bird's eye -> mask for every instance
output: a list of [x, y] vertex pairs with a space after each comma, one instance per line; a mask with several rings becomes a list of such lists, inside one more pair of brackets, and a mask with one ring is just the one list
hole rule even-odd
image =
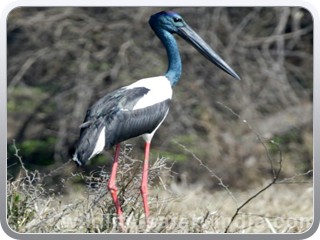
[[174, 17], [173, 20], [175, 23], [180, 22], [182, 22], [182, 18], [176, 17]]

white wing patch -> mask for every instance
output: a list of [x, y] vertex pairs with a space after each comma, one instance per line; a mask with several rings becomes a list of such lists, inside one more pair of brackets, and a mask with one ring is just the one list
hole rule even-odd
[[168, 79], [164, 76], [157, 76], [159, 77], [148, 78], [142, 79], [126, 87], [129, 89], [140, 87], [144, 87], [150, 89], [150, 91], [139, 100], [135, 105], [133, 109], [133, 110], [140, 109], [153, 105], [172, 98], [172, 88]]
[[105, 128], [104, 126], [100, 133], [94, 149], [91, 155], [88, 160], [89, 160], [93, 157], [98, 154], [102, 151], [103, 151], [105, 144]]

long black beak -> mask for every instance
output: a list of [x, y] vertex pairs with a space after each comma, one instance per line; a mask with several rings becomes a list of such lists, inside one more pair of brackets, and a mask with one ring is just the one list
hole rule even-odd
[[178, 35], [188, 42], [193, 46], [204, 56], [210, 61], [220, 68], [221, 69], [235, 78], [239, 80], [240, 80], [240, 78], [234, 70], [223, 60], [220, 57], [214, 50], [212, 50], [210, 46], [190, 27], [185, 23], [185, 25], [184, 26], [179, 28], [177, 32]]

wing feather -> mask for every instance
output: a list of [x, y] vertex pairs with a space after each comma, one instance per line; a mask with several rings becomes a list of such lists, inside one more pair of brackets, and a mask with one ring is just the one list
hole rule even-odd
[[136, 137], [146, 133], [151, 133], [154, 131], [167, 115], [170, 105], [171, 100], [167, 98], [167, 100], [145, 108], [141, 109], [125, 111], [119, 111], [113, 119], [108, 119], [106, 123], [107, 126], [106, 131], [106, 138], [109, 145], [108, 146], [106, 142], [106, 148], [109, 148], [118, 143], [134, 137]]
[[169, 109], [170, 99], [164, 101], [148, 107], [134, 110], [134, 107], [138, 101], [150, 91], [150, 89], [143, 87], [138, 87], [134, 88], [121, 88], [106, 95], [89, 108], [85, 117], [83, 124], [80, 125], [80, 136], [74, 156], [74, 160], [82, 164], [94, 156], [93, 153], [102, 130], [105, 130], [105, 148], [107, 149], [120, 142], [143, 134], [152, 132], [161, 122], [165, 117]]

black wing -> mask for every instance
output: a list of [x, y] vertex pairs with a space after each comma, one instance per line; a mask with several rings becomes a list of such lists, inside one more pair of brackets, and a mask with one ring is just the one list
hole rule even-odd
[[89, 108], [86, 114], [83, 124], [80, 125], [81, 131], [80, 136], [84, 130], [88, 128], [91, 124], [101, 117], [106, 119], [111, 117], [115, 115], [119, 110], [124, 109], [132, 110], [137, 101], [150, 91], [148, 88], [140, 87], [131, 89], [121, 88], [106, 95], [102, 98], [97, 101], [93, 106]]
[[149, 92], [148, 88], [141, 87], [130, 89], [122, 88], [108, 94], [96, 102], [87, 112], [84, 122], [81, 126], [80, 137], [75, 151], [74, 160], [81, 164], [86, 162], [91, 157], [94, 150], [100, 134], [105, 126], [105, 148], [107, 149], [118, 143], [133, 137], [139, 136], [145, 133], [151, 133], [161, 122], [165, 117], [169, 109], [170, 99], [142, 109], [133, 110], [134, 106], [143, 96]]
[[171, 99], [166, 100], [151, 106], [145, 108], [133, 110], [125, 111], [120, 111], [116, 114], [114, 118], [110, 119], [106, 119], [106, 140], [106, 148], [109, 148], [118, 143], [128, 139], [142, 135], [142, 134], [151, 133], [155, 130], [164, 119], [168, 112], [170, 105]]

